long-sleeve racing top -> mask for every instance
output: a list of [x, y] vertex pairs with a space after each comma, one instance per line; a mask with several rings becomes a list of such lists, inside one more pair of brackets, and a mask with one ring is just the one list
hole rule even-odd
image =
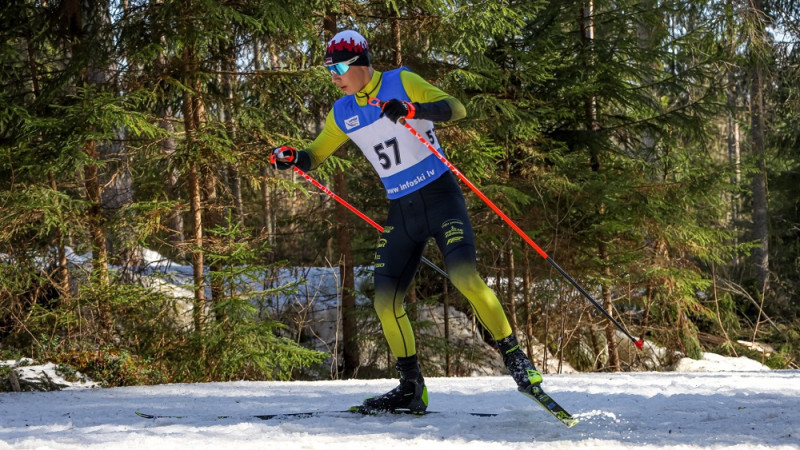
[[396, 198], [418, 189], [439, 177], [447, 168], [422, 144], [401, 125], [381, 116], [380, 108], [369, 104], [368, 100], [374, 96], [384, 102], [393, 98], [412, 102], [416, 108], [415, 117], [407, 122], [428, 139], [433, 146], [440, 150], [434, 131], [433, 122], [457, 120], [466, 116], [466, 111], [462, 103], [405, 68], [385, 72], [375, 71], [369, 83], [357, 93], [340, 98], [328, 114], [322, 131], [312, 143], [298, 154], [298, 165], [303, 170], [315, 169], [349, 139], [354, 141], [375, 168], [386, 188], [388, 197]]

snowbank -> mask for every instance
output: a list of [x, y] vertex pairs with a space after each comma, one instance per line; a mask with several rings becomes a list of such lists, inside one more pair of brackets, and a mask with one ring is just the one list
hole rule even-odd
[[19, 389], [24, 391], [33, 390], [44, 391], [95, 388], [100, 386], [78, 371], [61, 371], [57, 365], [53, 363], [36, 364], [31, 358], [23, 358], [19, 360], [12, 360], [0, 361], [0, 366], [12, 367], [13, 375], [9, 379], [13, 391]]
[[731, 357], [727, 357], [712, 353], [703, 353], [702, 360], [696, 360], [689, 358], [682, 358], [674, 366], [671, 370], [679, 372], [737, 372], [760, 371], [767, 371], [771, 370], [769, 367], [749, 358], [742, 356], [737, 358]]

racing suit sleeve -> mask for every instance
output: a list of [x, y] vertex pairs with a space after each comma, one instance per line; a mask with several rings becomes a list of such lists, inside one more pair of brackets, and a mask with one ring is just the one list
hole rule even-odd
[[419, 75], [405, 69], [400, 76], [404, 88], [411, 101], [416, 109], [415, 118], [430, 120], [435, 122], [454, 121], [466, 117], [466, 110], [464, 106], [460, 101], [427, 82]]
[[304, 157], [308, 157], [308, 164], [307, 168], [300, 167], [301, 169], [308, 170], [315, 169], [340, 147], [349, 139], [345, 133], [340, 129], [333, 117], [333, 109], [328, 114], [323, 129], [320, 133], [308, 147], [299, 152], [304, 153]]

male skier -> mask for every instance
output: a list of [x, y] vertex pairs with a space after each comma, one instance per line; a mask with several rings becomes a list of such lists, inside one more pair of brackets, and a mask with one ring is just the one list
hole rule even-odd
[[[375, 308], [400, 375], [399, 385], [388, 393], [365, 400], [361, 408], [364, 412], [407, 410], [422, 415], [428, 407], [427, 391], [418, 361], [412, 327], [404, 307], [405, 294], [416, 272], [428, 239], [433, 236], [442, 254], [452, 283], [469, 301], [480, 323], [492, 334], [503, 356], [505, 364], [521, 392], [541, 383], [542, 377], [520, 348], [499, 300], [477, 273], [474, 235], [462, 192], [453, 173], [424, 145], [397, 121], [405, 120], [429, 140], [443, 154], [434, 130], [434, 123], [461, 119], [466, 116], [465, 108], [458, 100], [435, 87], [404, 67], [382, 73], [371, 67], [367, 40], [357, 32], [348, 30], [336, 34], [328, 43], [325, 60], [333, 81], [346, 95], [335, 102], [321, 133], [306, 149], [298, 150], [284, 145], [273, 150], [271, 162], [278, 169], [287, 169], [295, 165], [304, 171], [314, 169], [349, 139], [357, 145], [379, 175], [390, 201], [388, 217], [375, 254], [374, 266]], [[381, 108], [367, 102], [374, 98], [382, 100]]]

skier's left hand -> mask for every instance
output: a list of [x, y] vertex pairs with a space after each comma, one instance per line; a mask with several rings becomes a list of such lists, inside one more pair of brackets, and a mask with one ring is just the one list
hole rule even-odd
[[383, 117], [384, 115], [395, 123], [400, 119], [410, 119], [414, 117], [416, 112], [416, 108], [414, 104], [409, 102], [396, 99], [392, 99], [383, 103], [381, 107]]

